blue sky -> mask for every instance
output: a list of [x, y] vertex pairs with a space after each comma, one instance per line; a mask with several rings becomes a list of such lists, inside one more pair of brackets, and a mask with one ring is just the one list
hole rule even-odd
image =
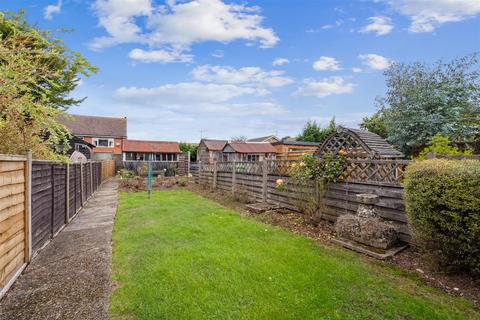
[[252, 137], [273, 134], [281, 136], [298, 134], [307, 120], [312, 118], [324, 126], [333, 115], [341, 125], [357, 127], [363, 117], [375, 111], [374, 98], [385, 93], [383, 70], [393, 61], [410, 62], [418, 60], [428, 62], [452, 58], [480, 51], [480, 0], [361, 0], [355, 1], [285, 0], [254, 1], [188, 0], [183, 1], [131, 0], [52, 0], [30, 1], [2, 1], [2, 10], [26, 9], [28, 20], [44, 29], [73, 28], [74, 32], [58, 33], [69, 48], [81, 52], [91, 63], [100, 68], [99, 73], [83, 80], [72, 95], [87, 98], [80, 106], [71, 108], [70, 112], [78, 114], [128, 116], [128, 138], [187, 141], [198, 141], [202, 130], [205, 138], [227, 138], [241, 135]]

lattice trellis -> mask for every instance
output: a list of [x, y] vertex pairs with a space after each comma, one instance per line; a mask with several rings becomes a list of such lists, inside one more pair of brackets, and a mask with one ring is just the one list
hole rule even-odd
[[397, 184], [402, 183], [406, 167], [411, 162], [407, 160], [350, 160], [342, 175], [342, 180], [356, 182], [371, 182], [380, 183]]
[[275, 160], [271, 161], [268, 161], [268, 173], [274, 175], [279, 175], [284, 176], [288, 175], [290, 168], [291, 170], [291, 165], [298, 161], [290, 160]]
[[344, 154], [349, 156], [353, 158], [373, 158], [374, 154], [369, 151], [357, 138], [353, 136], [347, 131], [338, 131], [329, 137], [321, 147], [322, 148], [318, 151], [322, 154], [330, 153], [335, 154]]
[[252, 174], [261, 175], [262, 173], [262, 163], [260, 162], [235, 162], [234, 166], [235, 166], [235, 173]]

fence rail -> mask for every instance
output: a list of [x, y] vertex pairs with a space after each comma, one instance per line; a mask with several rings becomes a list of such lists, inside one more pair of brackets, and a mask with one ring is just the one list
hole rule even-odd
[[[319, 217], [334, 222], [338, 216], [342, 214], [355, 212], [358, 206], [356, 194], [365, 193], [376, 193], [380, 199], [376, 210], [380, 216], [390, 221], [396, 226], [402, 240], [410, 241], [410, 232], [407, 226], [407, 222], [403, 200], [403, 187], [401, 183], [405, 169], [410, 161], [399, 161], [377, 160], [367, 161], [358, 160], [349, 162], [339, 182], [329, 184], [322, 200], [323, 205]], [[219, 162], [211, 164], [196, 164], [190, 168], [195, 181], [200, 184], [234, 194], [241, 192], [245, 193], [253, 200], [276, 204], [294, 210], [299, 210], [305, 198], [302, 193], [315, 194], [314, 184], [307, 186], [300, 186], [287, 175], [292, 164], [297, 161], [286, 160], [270, 160], [262, 162]], [[279, 177], [286, 182], [285, 190], [279, 191], [276, 186], [276, 181]]]
[[13, 156], [0, 155], [0, 299], [26, 265], [39, 250], [47, 245], [73, 218], [103, 181], [114, 175], [114, 161], [68, 164], [51, 161], [32, 161], [31, 157]]

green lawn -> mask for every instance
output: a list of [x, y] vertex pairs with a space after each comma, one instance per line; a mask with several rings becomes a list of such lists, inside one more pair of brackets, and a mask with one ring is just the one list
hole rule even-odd
[[117, 287], [111, 295], [110, 314], [114, 319], [429, 319], [480, 319], [479, 314], [467, 300], [451, 297], [425, 285], [416, 277], [407, 275], [397, 269], [342, 249], [323, 246], [307, 238], [295, 235], [290, 232], [243, 217], [234, 211], [185, 190], [178, 189], [153, 193], [150, 201], [145, 193], [122, 193], [113, 233], [113, 278]]

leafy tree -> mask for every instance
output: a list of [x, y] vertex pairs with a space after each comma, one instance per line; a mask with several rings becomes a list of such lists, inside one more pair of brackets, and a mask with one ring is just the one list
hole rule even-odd
[[184, 152], [190, 152], [190, 160], [193, 162], [195, 162], [197, 158], [197, 154], [198, 144], [188, 143], [184, 142], [180, 142], [179, 145], [181, 151]]
[[62, 114], [70, 106], [78, 104], [84, 99], [70, 99], [69, 94], [78, 84], [80, 74], [87, 76], [98, 70], [91, 66], [81, 55], [66, 48], [60, 40], [53, 37], [50, 32], [40, 30], [27, 24], [21, 11], [20, 15], [0, 13], [0, 136], [0, 153], [22, 154], [31, 149], [35, 158], [56, 159], [61, 153], [61, 145], [65, 145], [69, 134], [67, 129], [57, 121], [57, 117]]
[[[471, 143], [480, 138], [480, 75], [478, 64], [477, 54], [473, 54], [445, 63], [441, 61], [431, 66], [419, 62], [410, 64], [400, 63], [393, 63], [385, 73], [388, 90], [384, 98], [379, 99], [380, 109], [374, 120], [376, 126], [381, 128], [383, 120], [386, 131], [387, 139], [407, 154], [414, 154], [423, 147], [437, 134], [442, 134], [455, 143]], [[373, 119], [367, 119], [365, 126], [370, 125]]]
[[301, 134], [297, 138], [298, 141], [316, 142], [320, 142], [327, 137], [330, 133], [334, 131], [337, 126], [334, 118], [332, 118], [327, 127], [323, 128], [320, 127], [315, 120], [309, 120], [305, 125]]
[[453, 155], [472, 154], [472, 152], [468, 150], [464, 151], [459, 150], [457, 147], [450, 145], [449, 138], [440, 134], [436, 134], [432, 139], [430, 144], [420, 152], [418, 156], [413, 159], [419, 160], [423, 160], [427, 159], [426, 155], [431, 152], [441, 155]]
[[378, 112], [369, 117], [365, 117], [362, 119], [362, 123], [360, 125], [361, 128], [366, 129], [369, 131], [377, 134], [383, 138], [387, 138], [388, 135], [386, 126], [384, 116], [382, 112]]

